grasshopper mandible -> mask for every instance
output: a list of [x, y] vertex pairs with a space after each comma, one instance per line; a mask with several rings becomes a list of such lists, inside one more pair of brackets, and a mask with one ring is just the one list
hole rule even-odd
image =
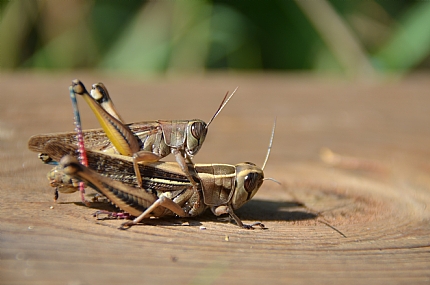
[[252, 229], [256, 225], [265, 226], [260, 223], [249, 225], [243, 224], [234, 211], [242, 206], [252, 198], [262, 185], [264, 178], [263, 171], [269, 156], [273, 140], [274, 126], [269, 147], [263, 167], [259, 168], [255, 164], [247, 162], [235, 165], [221, 164], [188, 164], [189, 171], [198, 183], [198, 191], [194, 191], [192, 184], [175, 163], [161, 162], [139, 165], [143, 183], [143, 188], [137, 188], [137, 181], [134, 170], [133, 161], [130, 157], [118, 155], [110, 155], [95, 151], [87, 150], [89, 168], [82, 165], [71, 155], [76, 155], [76, 146], [52, 142], [45, 146], [44, 152], [56, 161], [60, 160], [60, 165], [57, 170], [86, 183], [100, 193], [106, 196], [114, 205], [136, 217], [133, 221], [122, 223], [121, 228], [130, 227], [151, 216], [159, 217], [176, 215], [182, 217], [193, 217], [201, 214], [208, 206], [215, 215], [229, 214], [241, 228]]
[[150, 134], [146, 133], [142, 136], [134, 132], [125, 124], [119, 119], [120, 117], [114, 108], [108, 109], [99, 103], [96, 99], [98, 94], [102, 99], [112, 104], [109, 95], [105, 86], [99, 83], [94, 85], [92, 93], [93, 97], [89, 95], [84, 85], [78, 80], [72, 80], [72, 88], [74, 93], [82, 96], [92, 110], [113, 146], [121, 155], [132, 156], [134, 167], [139, 185], [141, 186], [138, 163], [141, 162], [145, 163], [157, 161], [171, 153], [175, 155], [176, 160], [187, 177], [196, 189], [197, 184], [189, 172], [186, 163], [192, 163], [191, 158], [199, 151], [206, 137], [207, 131], [210, 124], [228, 102], [234, 94], [236, 90], [227, 98], [228, 91], [220, 106], [208, 124], [201, 120], [196, 119], [192, 120], [173, 120], [171, 121], [161, 120], [150, 122], [142, 122], [137, 124], [147, 125], [155, 128]]

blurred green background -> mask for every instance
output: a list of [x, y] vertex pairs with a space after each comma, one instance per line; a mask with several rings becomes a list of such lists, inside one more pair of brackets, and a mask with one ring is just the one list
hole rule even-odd
[[430, 1], [399, 1], [292, 0], [216, 0], [212, 1], [184, 0], [139, 1], [135, 0], [70, 0], [64, 1], [44, 0], [2, 0], [0, 6], [0, 69], [4, 71], [25, 69], [52, 70], [89, 69], [152, 75], [175, 73], [198, 73], [215, 70], [256, 71], [300, 71], [341, 74], [348, 76], [372, 76], [376, 74], [406, 74], [412, 71], [430, 68]]

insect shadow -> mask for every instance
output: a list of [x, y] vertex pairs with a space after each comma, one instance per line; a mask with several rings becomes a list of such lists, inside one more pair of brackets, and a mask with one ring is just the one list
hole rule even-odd
[[[304, 206], [300, 203], [291, 201], [292, 202], [281, 202], [262, 200], [251, 200], [241, 208], [237, 210], [237, 213], [241, 219], [246, 220], [263, 221], [299, 221], [316, 219], [317, 215], [313, 213], [310, 213], [305, 210], [300, 210], [296, 209]], [[215, 221], [224, 217], [217, 217], [212, 214], [210, 210], [205, 210], [207, 211], [198, 217], [190, 218], [176, 218], [168, 217], [157, 219], [153, 221], [148, 220], [143, 223], [151, 225], [152, 223], [161, 224], [168, 223], [172, 225], [176, 224], [179, 225], [183, 225], [183, 221], [187, 221], [189, 226], [198, 226], [202, 225], [199, 221]], [[109, 203], [95, 202], [90, 203], [90, 207], [95, 210], [102, 210], [115, 212], [119, 210], [116, 207]], [[80, 202], [71, 202], [78, 206], [85, 206]]]
[[[185, 222], [189, 226], [200, 226], [203, 224], [199, 220], [200, 216], [191, 218], [178, 218], [166, 216], [167, 217], [163, 217], [155, 219], [146, 219], [141, 223], [147, 225], [159, 226], [166, 225], [173, 226], [177, 225], [178, 226], [183, 226]], [[72, 203], [76, 205], [87, 208], [89, 207], [95, 211], [95, 212], [100, 211], [116, 212], [121, 211], [117, 207], [107, 202], [89, 202], [88, 207], [81, 202], [66, 202], [63, 204]], [[113, 220], [117, 218], [110, 218], [105, 215], [97, 219], [100, 220]], [[210, 214], [210, 211], [205, 212], [208, 213]]]
[[291, 201], [286, 201], [282, 202], [263, 200], [253, 199], [241, 208], [237, 210], [237, 213], [242, 219], [247, 220], [272, 221], [295, 221], [310, 220], [315, 219], [319, 216], [313, 213], [309, 213], [306, 209], [301, 210], [297, 208], [303, 207], [302, 203]]

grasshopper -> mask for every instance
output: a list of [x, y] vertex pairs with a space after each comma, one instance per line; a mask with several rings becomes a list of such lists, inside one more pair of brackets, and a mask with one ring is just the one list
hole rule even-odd
[[198, 183], [198, 191], [193, 191], [193, 185], [177, 164], [166, 162], [161, 162], [139, 165], [143, 185], [143, 189], [139, 188], [134, 169], [132, 157], [117, 155], [111, 155], [91, 150], [87, 151], [89, 167], [86, 167], [79, 163], [75, 157], [77, 148], [73, 145], [62, 144], [58, 142], [51, 142], [46, 145], [43, 151], [51, 158], [61, 163], [56, 170], [86, 183], [100, 193], [106, 196], [114, 205], [136, 217], [133, 221], [126, 222], [121, 225], [122, 230], [152, 216], [157, 217], [170, 216], [193, 217], [201, 214], [208, 206], [215, 215], [229, 214], [241, 228], [252, 229], [255, 225], [265, 226], [260, 223], [249, 225], [243, 224], [234, 211], [242, 206], [256, 194], [265, 179], [263, 171], [269, 156], [273, 140], [274, 126], [269, 147], [263, 167], [259, 168], [255, 164], [247, 162], [235, 165], [221, 164], [188, 164], [188, 169]]
[[[121, 155], [132, 156], [135, 170], [140, 187], [142, 183], [139, 173], [138, 162], [148, 163], [157, 161], [171, 153], [175, 155], [176, 161], [196, 189], [197, 184], [193, 179], [188, 170], [186, 163], [192, 163], [191, 158], [199, 151], [206, 137], [207, 131], [210, 124], [228, 102], [234, 94], [236, 90], [227, 98], [228, 92], [217, 111], [208, 124], [201, 120], [196, 119], [192, 120], [175, 120], [169, 121], [161, 120], [149, 122], [141, 122], [136, 124], [150, 127], [153, 131], [142, 134], [136, 133], [127, 125], [123, 123], [115, 108], [107, 108], [113, 106], [106, 88], [103, 84], [98, 83], [93, 85], [92, 96], [89, 95], [84, 85], [78, 80], [72, 80], [72, 88], [74, 93], [82, 96], [93, 111], [111, 143]], [[101, 105], [99, 101], [106, 102], [106, 105]], [[99, 97], [98, 101], [94, 99]]]
[[[157, 161], [171, 153], [175, 154], [176, 159], [182, 170], [196, 189], [196, 183], [190, 175], [186, 166], [185, 157], [188, 163], [192, 163], [191, 157], [197, 153], [205, 139], [208, 127], [232, 97], [237, 89], [227, 98], [228, 92], [215, 114], [207, 124], [201, 120], [149, 121], [124, 124], [121, 118], [113, 105], [106, 87], [101, 83], [93, 84], [90, 96], [82, 83], [78, 80], [73, 80], [70, 90], [74, 94], [82, 95], [93, 110], [103, 127], [102, 129], [82, 130], [82, 138], [85, 143], [85, 149], [103, 151], [108, 153], [132, 156], [138, 184], [142, 184], [137, 165], [138, 161], [151, 162]], [[58, 133], [36, 135], [31, 137], [28, 143], [29, 150], [41, 153], [39, 157], [46, 163], [49, 159], [43, 152], [44, 145], [56, 141], [63, 144], [78, 144], [79, 140], [75, 132]]]

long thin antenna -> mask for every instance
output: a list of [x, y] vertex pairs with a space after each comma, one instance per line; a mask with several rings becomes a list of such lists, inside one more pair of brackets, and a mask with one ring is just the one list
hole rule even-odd
[[280, 182], [273, 178], [263, 178], [263, 181], [267, 180], [277, 183], [277, 184], [282, 186], [282, 184]]
[[274, 123], [273, 125], [272, 132], [270, 140], [268, 149], [265, 160], [262, 167], [262, 169], [263, 171], [265, 167], [269, 157], [271, 150], [273, 142], [274, 135], [276, 126], [276, 122], [277, 118], [275, 117]]
[[221, 103], [221, 104], [217, 110], [214, 115], [210, 120], [206, 126], [207, 129], [211, 123], [215, 118], [221, 111], [226, 105], [235, 93], [237, 91], [238, 87], [235, 88], [235, 89], [229, 97], [227, 98], [229, 92], [227, 90], [227, 92]]

